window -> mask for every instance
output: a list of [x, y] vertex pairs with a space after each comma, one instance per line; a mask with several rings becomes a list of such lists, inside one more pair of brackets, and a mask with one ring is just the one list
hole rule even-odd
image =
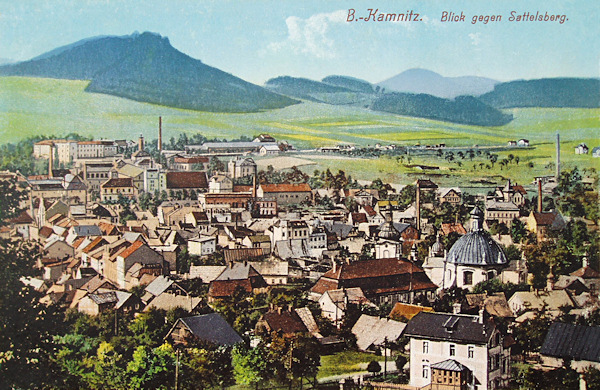
[[472, 359], [473, 357], [474, 359], [474, 346], [468, 346], [468, 358]]
[[454, 344], [450, 344], [449, 349], [449, 355], [451, 356], [455, 356], [456, 354], [456, 346]]
[[429, 378], [429, 361], [427, 360], [423, 360], [422, 371], [422, 375], [425, 379]]
[[473, 271], [465, 271], [463, 274], [463, 285], [472, 285], [473, 283]]
[[429, 342], [427, 341], [423, 341], [423, 353], [429, 353]]

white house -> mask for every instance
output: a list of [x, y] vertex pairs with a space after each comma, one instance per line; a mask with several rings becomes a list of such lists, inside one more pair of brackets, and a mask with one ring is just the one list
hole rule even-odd
[[354, 287], [352, 288], [331, 290], [327, 291], [319, 298], [318, 302], [322, 315], [332, 321], [334, 325], [339, 325], [346, 312], [347, 309], [350, 304], [359, 305], [366, 305], [374, 307], [376, 306], [368, 300], [360, 287]]
[[205, 255], [209, 255], [216, 252], [216, 237], [206, 236], [202, 236], [188, 240], [188, 250], [189, 254], [202, 256]]
[[420, 312], [408, 322], [403, 335], [410, 338], [410, 385], [419, 388], [435, 383], [441, 384], [444, 378], [459, 379], [459, 383], [472, 390], [492, 390], [508, 385], [510, 377], [510, 343], [505, 334], [490, 320], [485, 320], [482, 309], [479, 316], [444, 313]]
[[584, 143], [582, 143], [575, 147], [575, 154], [588, 154], [589, 150], [588, 146]]
[[276, 144], [268, 144], [260, 147], [259, 152], [260, 156], [271, 155], [277, 155], [280, 153], [280, 149], [278, 145]]

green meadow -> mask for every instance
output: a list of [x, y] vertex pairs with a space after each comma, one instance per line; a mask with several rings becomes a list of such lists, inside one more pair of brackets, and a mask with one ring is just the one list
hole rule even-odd
[[519, 164], [512, 163], [507, 167], [479, 168], [472, 165], [482, 162], [482, 158], [449, 161], [433, 156], [413, 156], [410, 163], [392, 158], [342, 160], [324, 158], [314, 159], [317, 164], [304, 168], [311, 171], [315, 169], [342, 169], [352, 173], [354, 177], [367, 180], [377, 177], [391, 181], [402, 183], [424, 173], [411, 165], [421, 164], [439, 166], [439, 170], [431, 172], [450, 185], [460, 182], [484, 179], [501, 180], [507, 175], [523, 183], [529, 183], [534, 176], [554, 173], [550, 164], [555, 158], [555, 133], [560, 130], [561, 142], [561, 160], [564, 167], [600, 167], [600, 159], [594, 159], [589, 155], [574, 155], [574, 147], [584, 141], [591, 149], [600, 145], [600, 109], [550, 109], [532, 108], [506, 110], [514, 115], [514, 121], [500, 127], [486, 127], [462, 125], [377, 112], [351, 106], [337, 106], [308, 102], [272, 111], [238, 114], [201, 112], [169, 108], [106, 95], [84, 92], [87, 82], [50, 79], [14, 77], [0, 77], [0, 142], [12, 142], [38, 134], [61, 136], [71, 133], [108, 139], [135, 139], [142, 133], [146, 139], [157, 139], [158, 116], [163, 116], [163, 139], [168, 140], [182, 133], [193, 134], [200, 133], [209, 138], [230, 139], [262, 133], [268, 133], [281, 140], [287, 140], [299, 149], [346, 144], [366, 146], [375, 144], [424, 145], [444, 143], [449, 147], [504, 146], [510, 140], [529, 139], [533, 148], [498, 151], [499, 161], [511, 154], [520, 158]]

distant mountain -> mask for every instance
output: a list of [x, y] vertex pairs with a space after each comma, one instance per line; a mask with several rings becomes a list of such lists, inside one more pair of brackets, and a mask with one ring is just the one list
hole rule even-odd
[[596, 108], [600, 107], [600, 80], [588, 78], [553, 78], [524, 81], [524, 80], [502, 83], [495, 86], [493, 91], [479, 96], [482, 101], [497, 108], [526, 107], [569, 107]]
[[0, 67], [0, 75], [12, 75], [72, 79], [91, 80], [85, 91], [103, 93], [140, 101], [180, 108], [218, 112], [250, 112], [283, 107], [298, 103], [298, 101], [272, 92], [205, 64], [182, 53], [172, 47], [168, 39], [156, 34], [146, 32], [122, 37], [100, 37], [83, 40], [51, 51], [29, 61]]
[[435, 72], [424, 69], [409, 69], [391, 78], [378, 83], [380, 87], [384, 88], [389, 92], [393, 91], [419, 94], [421, 93], [449, 99], [455, 98], [457, 96], [466, 95], [477, 96], [493, 90], [494, 86], [500, 82], [486, 78], [473, 76], [453, 77], [445, 77]]
[[363, 80], [351, 77], [345, 76], [332, 75], [326, 77], [321, 80], [323, 83], [340, 87], [348, 89], [356, 92], [369, 93], [373, 93], [374, 89], [371, 83]]
[[10, 59], [4, 58], [0, 58], [0, 65], [2, 65], [11, 64], [15, 62], [16, 61], [14, 61]]
[[377, 98], [370, 107], [372, 110], [388, 112], [401, 115], [426, 118], [463, 124], [486, 126], [500, 126], [509, 122], [514, 118], [509, 114], [505, 114], [473, 97], [469, 96], [463, 96], [457, 97], [453, 100], [444, 99], [430, 95], [422, 94], [394, 93], [388, 93]]

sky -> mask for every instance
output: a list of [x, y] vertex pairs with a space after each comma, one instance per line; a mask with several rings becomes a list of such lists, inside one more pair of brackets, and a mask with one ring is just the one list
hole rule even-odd
[[[135, 32], [151, 31], [167, 37], [175, 48], [192, 57], [251, 82], [261, 85], [270, 78], [287, 75], [318, 80], [329, 75], [346, 75], [377, 83], [412, 68], [425, 68], [447, 76], [481, 76], [503, 81], [549, 77], [600, 77], [600, 0], [445, 0], [345, 1], [279, 0], [211, 1], [201, 0], [0, 0], [0, 58], [18, 61], [26, 60], [58, 47], [86, 38], [102, 35], [129, 35]], [[418, 20], [405, 22], [357, 20], [368, 17], [370, 8], [380, 14], [419, 14]], [[566, 15], [561, 21], [510, 21], [511, 11], [516, 16], [525, 14]], [[473, 16], [500, 15], [502, 20], [472, 23]], [[464, 21], [443, 21], [443, 12], [464, 15]]]

